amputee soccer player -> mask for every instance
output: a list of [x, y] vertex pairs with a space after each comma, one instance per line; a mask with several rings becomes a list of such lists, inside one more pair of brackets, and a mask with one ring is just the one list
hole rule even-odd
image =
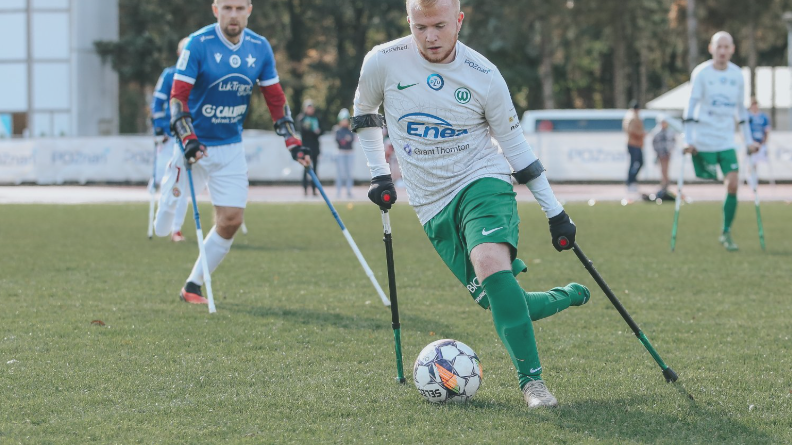
[[[373, 177], [368, 196], [377, 205], [388, 209], [395, 200], [396, 192], [385, 157], [381, 129], [383, 122], [378, 110], [383, 103], [390, 137], [401, 168], [409, 199], [427, 235], [441, 258], [481, 307], [491, 309], [494, 325], [516, 368], [524, 398], [530, 407], [556, 406], [557, 402], [544, 383], [532, 322], [588, 301], [590, 293], [584, 286], [574, 283], [545, 292], [524, 292], [514, 276], [525, 267], [517, 257], [519, 219], [512, 182], [512, 168], [518, 183], [527, 185], [548, 217], [553, 246], [559, 251], [572, 248], [575, 238], [576, 228], [554, 195], [541, 164], [526, 141], [504, 79], [495, 66], [480, 54], [457, 40], [464, 16], [457, 0], [406, 0], [411, 35], [374, 47], [364, 59], [354, 105], [353, 126], [357, 132]], [[394, 199], [383, 203], [382, 194], [387, 190]]]
[[717, 170], [719, 166], [725, 178], [727, 193], [723, 208], [723, 222], [719, 242], [729, 251], [735, 251], [739, 248], [734, 242], [731, 235], [731, 228], [737, 208], [738, 172], [738, 162], [734, 140], [735, 120], [739, 120], [744, 140], [751, 154], [759, 150], [759, 144], [753, 141], [744, 102], [744, 82], [740, 68], [729, 61], [735, 50], [732, 35], [721, 30], [712, 36], [709, 46], [709, 50], [713, 58], [699, 65], [693, 70], [690, 81], [692, 88], [689, 102], [684, 112], [686, 153], [691, 153], [696, 176], [703, 179], [717, 180]]
[[[245, 28], [253, 8], [250, 0], [215, 0], [211, 7], [218, 21], [192, 34], [177, 63], [171, 99], [171, 127], [174, 133], [183, 143], [185, 160], [191, 164], [196, 194], [207, 184], [215, 211], [216, 224], [209, 232], [204, 241], [209, 273], [213, 272], [230, 250], [234, 235], [242, 223], [248, 190], [247, 165], [241, 136], [242, 126], [255, 85], [261, 89], [275, 124], [276, 131], [283, 136], [293, 158], [305, 166], [310, 165], [310, 158], [296, 135], [293, 120], [278, 78], [272, 49], [267, 39]], [[202, 295], [203, 273], [200, 256], [179, 295], [185, 302], [205, 305], [207, 301]], [[186, 173], [180, 170], [171, 188], [162, 193], [185, 193]]]
[[[156, 177], [161, 179], [162, 190], [164, 190], [169, 179], [173, 181], [184, 168], [183, 154], [180, 147], [175, 142], [170, 127], [170, 94], [172, 89], [175, 66], [165, 68], [161, 74], [155, 87], [151, 107], [155, 137], [161, 138], [160, 151], [157, 157], [157, 170]], [[154, 225], [157, 236], [171, 236], [171, 240], [175, 242], [186, 240], [180, 231], [184, 222], [187, 209], [187, 194], [177, 192], [174, 197], [174, 193], [161, 193]], [[177, 55], [181, 55], [188, 38], [184, 38], [178, 43]]]

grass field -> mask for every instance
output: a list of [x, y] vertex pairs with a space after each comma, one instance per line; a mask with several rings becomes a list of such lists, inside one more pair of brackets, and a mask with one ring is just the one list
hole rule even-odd
[[[190, 216], [185, 226], [190, 242], [175, 245], [162, 239], [145, 239], [147, 205], [1, 206], [0, 215], [0, 443], [671, 443], [792, 443], [792, 243], [789, 205], [771, 202], [762, 206], [769, 251], [760, 250], [752, 205], [742, 202], [734, 231], [741, 252], [728, 254], [717, 242], [721, 205], [700, 203], [683, 207], [676, 254], [668, 249], [673, 206], [604, 204], [566, 206], [578, 226], [578, 241], [664, 359], [681, 377], [676, 385], [664, 383], [662, 373], [572, 253], [556, 253], [550, 245], [546, 220], [536, 205], [522, 205], [521, 256], [530, 267], [519, 279], [526, 289], [539, 290], [576, 281], [592, 287], [592, 302], [535, 323], [545, 378], [561, 405], [558, 409], [533, 411], [524, 405], [508, 355], [494, 331], [490, 314], [479, 309], [437, 257], [409, 207], [400, 204], [392, 213], [405, 362], [409, 375], [418, 352], [431, 341], [447, 337], [464, 341], [480, 355], [484, 369], [484, 385], [470, 404], [442, 406], [425, 403], [412, 384], [396, 385], [390, 312], [384, 308], [324, 205], [251, 204], [246, 215], [249, 236], [239, 235], [229, 256], [213, 276], [218, 313], [179, 302], [176, 296], [197, 254]], [[380, 220], [374, 205], [340, 206], [338, 210], [384, 288], [387, 284]]]

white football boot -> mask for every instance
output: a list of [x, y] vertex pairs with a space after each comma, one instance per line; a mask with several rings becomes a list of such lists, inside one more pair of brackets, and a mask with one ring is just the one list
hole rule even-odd
[[537, 381], [532, 381], [525, 385], [523, 389], [524, 399], [530, 408], [551, 407], [556, 407], [558, 404], [557, 399], [551, 394], [542, 380], [535, 380]]

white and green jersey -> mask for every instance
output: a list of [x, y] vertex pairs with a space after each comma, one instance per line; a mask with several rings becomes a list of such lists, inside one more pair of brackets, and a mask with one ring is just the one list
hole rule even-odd
[[744, 141], [752, 141], [747, 121], [747, 111], [744, 104], [744, 81], [740, 67], [730, 62], [725, 70], [715, 69], [713, 59], [699, 65], [693, 70], [690, 81], [692, 89], [688, 105], [684, 112], [686, 143], [703, 152], [713, 152], [736, 148], [734, 136], [736, 121], [743, 125]]
[[[409, 202], [415, 209], [423, 225], [450, 203], [459, 191], [474, 180], [489, 177], [511, 182], [512, 167], [522, 169], [537, 159], [525, 139], [505, 81], [495, 66], [484, 57], [461, 42], [457, 43], [455, 60], [446, 64], [430, 63], [422, 57], [411, 35], [374, 47], [365, 58], [355, 99], [355, 116], [377, 113], [383, 103], [389, 133], [409, 195]], [[562, 209], [553, 196], [549, 207], [551, 216]], [[370, 162], [373, 175], [378, 175]]]

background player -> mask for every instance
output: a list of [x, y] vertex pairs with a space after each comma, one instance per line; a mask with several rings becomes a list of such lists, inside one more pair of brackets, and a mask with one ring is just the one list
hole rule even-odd
[[731, 236], [731, 226], [737, 209], [738, 167], [734, 136], [735, 128], [735, 117], [739, 121], [749, 153], [755, 153], [760, 145], [753, 141], [744, 104], [744, 82], [740, 68], [729, 61], [735, 50], [732, 36], [723, 30], [712, 35], [709, 50], [713, 58], [697, 66], [692, 72], [691, 79], [692, 90], [688, 105], [684, 112], [686, 153], [691, 153], [696, 177], [717, 180], [717, 169], [719, 165], [725, 179], [727, 194], [723, 208], [723, 223], [719, 242], [729, 251], [739, 250]]
[[[247, 167], [241, 135], [251, 96], [256, 86], [261, 89], [275, 124], [276, 131], [284, 137], [293, 158], [305, 166], [310, 165], [310, 159], [296, 135], [293, 122], [277, 73], [272, 49], [267, 39], [245, 28], [253, 8], [250, 0], [215, 0], [211, 7], [218, 23], [206, 27], [192, 34], [177, 64], [171, 96], [171, 128], [183, 144], [185, 161], [191, 163], [196, 193], [208, 185], [215, 211], [216, 224], [205, 237], [205, 251], [210, 273], [215, 270], [229, 251], [235, 234], [242, 223], [248, 190]], [[207, 304], [200, 290], [204, 280], [200, 256], [180, 293], [182, 300], [190, 303]], [[162, 193], [184, 193], [186, 178], [184, 172], [178, 171], [167, 181]]]
[[[553, 245], [558, 251], [571, 248], [574, 242], [576, 229], [551, 190], [542, 166], [525, 139], [505, 81], [497, 69], [485, 58], [457, 40], [464, 16], [457, 0], [406, 0], [411, 35], [376, 47], [365, 57], [355, 98], [353, 122], [373, 176], [368, 198], [381, 207], [388, 209], [395, 200], [396, 192], [385, 157], [381, 129], [383, 122], [377, 111], [383, 103], [393, 148], [399, 160], [410, 201], [435, 249], [450, 269], [482, 307], [491, 309], [495, 327], [515, 365], [525, 400], [531, 408], [558, 404], [543, 382], [532, 322], [556, 313], [572, 305], [581, 305], [589, 299], [588, 289], [575, 283], [548, 292], [528, 293], [522, 289], [512, 273], [512, 269], [524, 269], [522, 262], [516, 259], [519, 221], [511, 172], [520, 184], [527, 184], [549, 219]], [[394, 199], [385, 203], [381, 195], [387, 190]], [[503, 151], [502, 156], [490, 137], [495, 137]]]
[[[153, 128], [155, 137], [160, 138], [159, 151], [157, 158], [157, 169], [156, 178], [160, 178], [160, 182], [163, 186], [166, 168], [169, 163], [177, 163], [183, 168], [183, 156], [180, 147], [175, 142], [170, 127], [170, 107], [169, 103], [175, 69], [175, 65], [164, 69], [159, 78], [154, 90], [151, 106], [151, 112], [153, 120]], [[171, 212], [175, 215], [167, 220], [172, 220], [171, 227], [161, 228], [158, 233], [163, 233], [166, 229], [174, 242], [185, 241], [181, 231], [187, 209], [187, 195], [174, 196], [170, 194], [163, 194], [160, 198], [158, 213], [162, 211]], [[184, 38], [178, 43], [177, 55], [181, 55], [188, 38]], [[160, 221], [164, 219], [157, 217]]]

